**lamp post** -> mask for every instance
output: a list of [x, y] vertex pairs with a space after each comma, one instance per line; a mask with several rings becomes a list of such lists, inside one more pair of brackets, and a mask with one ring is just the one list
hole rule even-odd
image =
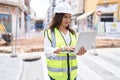
[[[10, 55], [11, 57], [17, 57], [17, 53], [16, 53], [17, 51], [16, 51], [16, 46], [17, 46], [17, 33], [19, 32], [17, 30], [18, 30], [18, 13], [19, 13], [19, 8], [17, 7], [17, 9], [16, 9], [16, 33], [15, 33], [15, 43], [13, 44], [13, 37], [12, 37], [12, 52], [11, 52], [11, 55]], [[15, 44], [15, 45], [14, 45]]]

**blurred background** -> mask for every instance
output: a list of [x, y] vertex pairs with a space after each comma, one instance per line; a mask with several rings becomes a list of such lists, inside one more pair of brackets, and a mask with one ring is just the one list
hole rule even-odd
[[77, 56], [78, 62], [78, 73], [77, 80], [120, 80], [120, 0], [0, 0], [0, 75], [0, 80], [49, 80], [47, 73], [45, 58], [44, 51], [44, 31], [47, 27], [48, 28], [53, 16], [53, 12], [56, 5], [60, 2], [67, 1], [72, 7], [73, 11], [72, 20], [70, 26], [70, 27], [76, 31], [76, 33], [83, 32], [93, 32], [93, 31], [97, 32], [97, 34], [91, 50], [88, 50], [87, 54], [86, 54], [82, 56]]

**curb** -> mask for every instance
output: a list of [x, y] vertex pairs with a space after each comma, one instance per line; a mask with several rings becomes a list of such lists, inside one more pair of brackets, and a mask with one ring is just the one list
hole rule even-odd
[[24, 61], [33, 61], [41, 59], [41, 56], [42, 52], [34, 52], [30, 53], [22, 53], [17, 56]]

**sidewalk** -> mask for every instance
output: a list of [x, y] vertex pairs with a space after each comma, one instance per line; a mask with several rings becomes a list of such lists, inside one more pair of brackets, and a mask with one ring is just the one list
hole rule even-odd
[[17, 58], [11, 58], [9, 54], [2, 54], [4, 53], [0, 54], [0, 80], [20, 80], [21, 76], [22, 76], [23, 62], [21, 59]]

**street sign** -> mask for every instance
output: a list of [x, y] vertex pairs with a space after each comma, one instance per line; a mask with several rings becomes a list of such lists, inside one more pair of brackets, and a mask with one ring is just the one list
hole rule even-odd
[[99, 17], [100, 15], [101, 17], [102, 13], [101, 11], [97, 11], [96, 13]]

